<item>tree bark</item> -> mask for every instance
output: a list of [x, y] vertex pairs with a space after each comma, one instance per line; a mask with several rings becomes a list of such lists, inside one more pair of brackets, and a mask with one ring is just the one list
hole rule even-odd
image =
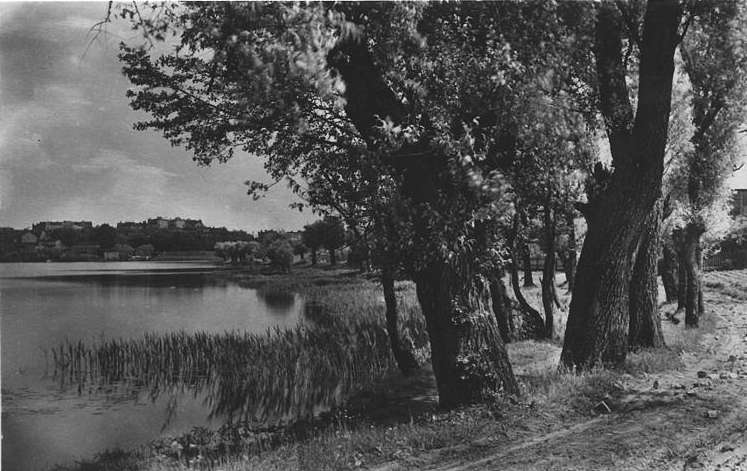
[[661, 326], [661, 321], [658, 306], [657, 262], [661, 233], [662, 203], [660, 199], [647, 218], [644, 229], [640, 237], [630, 288], [630, 309], [628, 341], [631, 348], [644, 347], [651, 347], [657, 348], [665, 346]]
[[317, 249], [313, 248], [310, 249], [311, 255], [311, 265], [313, 266], [317, 265]]
[[600, 181], [598, 193], [590, 195], [584, 212], [589, 226], [579, 262], [560, 363], [568, 367], [591, 368], [600, 363], [621, 364], [627, 355], [630, 280], [633, 266], [633, 258], [644, 222], [660, 195], [670, 110], [675, 47], [679, 40], [678, 29], [682, 14], [680, 3], [669, 0], [649, 0], [646, 9], [640, 47], [638, 108], [634, 119], [626, 81], [622, 50], [623, 22], [620, 12], [612, 2], [599, 5], [595, 42], [600, 95], [600, 108], [604, 116], [615, 170], [604, 181]]
[[573, 290], [576, 271], [577, 257], [577, 245], [574, 220], [573, 214], [569, 212], [567, 216], [567, 223], [569, 228], [568, 239], [568, 246], [566, 260], [564, 263], [564, 269], [566, 276], [568, 291], [570, 294]]
[[699, 249], [700, 239], [705, 230], [704, 225], [691, 222], [686, 225], [684, 232], [684, 254], [685, 270], [687, 277], [685, 303], [685, 322], [687, 327], [698, 327], [702, 303], [701, 296], [701, 273], [699, 259]]
[[541, 314], [528, 303], [522, 293], [519, 274], [517, 248], [513, 247], [511, 251], [512, 258], [511, 271], [511, 285], [522, 315], [522, 323], [521, 335], [517, 335], [518, 338], [523, 338], [536, 339], [544, 337], [545, 330], [544, 326], [544, 322]]
[[495, 315], [497, 324], [504, 343], [509, 343], [512, 339], [514, 331], [513, 320], [513, 312], [511, 301], [508, 296], [506, 287], [503, 280], [504, 270], [500, 269], [492, 273], [489, 277], [489, 285], [493, 310]]
[[663, 257], [661, 267], [661, 274], [665, 292], [667, 303], [673, 302], [678, 299], [678, 259], [677, 254], [672, 245], [671, 237], [667, 237], [663, 246]]
[[520, 243], [520, 250], [521, 258], [523, 269], [523, 283], [524, 287], [532, 287], [536, 286], [533, 279], [533, 276], [531, 260], [531, 253], [529, 245], [525, 240]]
[[557, 296], [555, 292], [556, 253], [555, 244], [555, 223], [554, 212], [548, 197], [548, 201], [545, 205], [544, 212], [545, 248], [545, 257], [543, 269], [543, 276], [541, 282], [542, 300], [545, 316], [545, 336], [552, 339], [554, 327], [554, 315], [555, 303]]
[[677, 299], [678, 299], [677, 312], [684, 310], [686, 305], [688, 277], [687, 265], [685, 251], [685, 237], [683, 229], [675, 229], [673, 232], [673, 238], [674, 248], [677, 256], [678, 274]]
[[412, 351], [403, 346], [398, 327], [398, 318], [397, 301], [394, 286], [394, 271], [390, 264], [384, 264], [381, 271], [382, 277], [382, 283], [386, 308], [385, 314], [386, 318], [386, 326], [394, 358], [401, 372], [406, 376], [410, 376], [414, 370], [418, 369], [419, 365]]
[[479, 274], [465, 277], [444, 263], [433, 262], [418, 272], [415, 278], [418, 298], [425, 317], [430, 338], [432, 354], [432, 363], [439, 392], [440, 407], [449, 408], [482, 400], [493, 391], [502, 390], [507, 393], [518, 394], [519, 390], [492, 310], [487, 282]]

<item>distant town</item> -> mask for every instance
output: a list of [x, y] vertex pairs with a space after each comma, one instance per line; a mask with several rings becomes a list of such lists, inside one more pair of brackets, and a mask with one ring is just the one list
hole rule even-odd
[[[0, 227], [0, 262], [79, 261], [175, 260], [196, 260], [217, 259], [216, 249], [221, 243], [259, 240], [271, 233], [278, 235], [278, 231], [260, 231], [256, 236], [243, 230], [229, 230], [224, 227], [207, 227], [201, 220], [193, 219], [156, 217], [140, 222], [121, 222], [114, 226], [107, 224], [95, 225], [90, 221], [45, 221], [36, 223], [29, 229], [17, 229], [9, 227]], [[282, 232], [284, 238], [292, 242], [300, 240], [302, 232]]]

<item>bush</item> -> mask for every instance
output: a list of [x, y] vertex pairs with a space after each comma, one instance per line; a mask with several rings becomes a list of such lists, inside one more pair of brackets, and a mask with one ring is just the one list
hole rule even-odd
[[293, 260], [293, 248], [287, 240], [279, 239], [271, 244], [267, 251], [267, 256], [272, 266], [280, 269], [284, 272], [290, 272]]

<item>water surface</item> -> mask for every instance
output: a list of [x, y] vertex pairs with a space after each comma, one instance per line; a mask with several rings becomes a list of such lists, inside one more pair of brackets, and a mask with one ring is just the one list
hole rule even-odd
[[65, 263], [0, 264], [0, 297], [2, 373], [2, 469], [6, 471], [44, 469], [54, 464], [87, 458], [104, 449], [136, 446], [161, 436], [181, 433], [196, 425], [216, 425], [200, 394], [187, 390], [151, 395], [146, 387], [88, 386], [80, 389], [61, 386], [51, 375], [51, 359], [44, 357], [49, 348], [66, 340], [92, 343], [113, 338], [136, 338], [146, 333], [189, 332], [262, 332], [275, 326], [288, 327], [297, 324], [304, 304], [298, 294], [278, 292], [264, 293], [215, 276], [218, 267], [209, 264], [161, 262], [122, 262], [96, 263]]

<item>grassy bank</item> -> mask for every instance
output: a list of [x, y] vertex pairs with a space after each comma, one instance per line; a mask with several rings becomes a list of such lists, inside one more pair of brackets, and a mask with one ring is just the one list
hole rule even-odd
[[[259, 334], [245, 332], [148, 334], [136, 339], [109, 339], [91, 344], [81, 342], [61, 344], [49, 352], [55, 377], [62, 388], [90, 389], [104, 385], [141, 390], [146, 386], [152, 396], [185, 389], [204, 395], [211, 415], [235, 422], [248, 422], [265, 426], [312, 419], [322, 411], [337, 407], [355, 391], [369, 388], [396, 367], [385, 328], [383, 298], [376, 283], [358, 278], [342, 283], [317, 283], [325, 278], [314, 278], [315, 284], [301, 278], [284, 277], [271, 284], [256, 280], [259, 296], [276, 305], [299, 292], [305, 301], [303, 319], [297, 327], [285, 330], [275, 329]], [[402, 335], [412, 339], [423, 357], [427, 357], [427, 337], [410, 285], [401, 283], [398, 288]]]
[[[221, 364], [226, 356], [240, 355], [224, 372], [259, 378], [241, 382], [254, 388], [272, 385], [258, 394], [232, 385], [230, 402], [238, 401], [241, 418], [217, 430], [196, 429], [186, 435], [160, 440], [137, 450], [106, 452], [92, 461], [60, 470], [271, 469], [341, 469], [374, 468], [394, 461], [406, 468], [420, 468], [424, 463], [449, 459], [493, 447], [498, 443], [520, 442], [540, 433], [548, 433], [606, 414], [605, 408], [623, 408], [621, 401], [630, 381], [647, 381], [648, 376], [683, 368], [683, 353], [694, 349], [699, 337], [713, 329], [713, 322], [707, 319], [700, 330], [673, 329], [667, 322], [668, 349], [632, 352], [623, 368], [614, 371], [598, 370], [579, 374], [557, 370], [560, 342], [515, 342], [507, 348], [523, 393], [519, 399], [499, 397], [488, 403], [449, 412], [438, 411], [432, 374], [427, 366], [413, 378], [402, 378], [394, 369], [383, 327], [383, 298], [377, 284], [345, 273], [324, 272], [315, 274], [305, 273], [283, 278], [248, 278], [242, 281], [265, 292], [265, 296], [283, 296], [289, 287], [301, 291], [307, 301], [307, 325], [289, 333], [276, 332], [261, 336], [209, 336], [200, 343], [184, 339], [189, 355], [197, 355], [192, 364]], [[270, 396], [280, 398], [284, 407], [311, 391], [315, 401], [332, 390], [331, 410], [318, 416], [301, 406], [291, 410], [306, 412], [289, 427], [258, 427], [255, 413], [245, 414], [257, 402], [266, 406]], [[424, 331], [411, 283], [399, 283], [397, 292], [407, 331], [422, 348]], [[153, 337], [150, 341], [123, 342], [122, 352], [143, 344], [135, 355], [155, 360], [164, 354], [159, 350], [149, 351], [164, 337]], [[253, 349], [254, 353], [243, 356], [238, 350]], [[275, 353], [259, 351], [271, 348]]]

